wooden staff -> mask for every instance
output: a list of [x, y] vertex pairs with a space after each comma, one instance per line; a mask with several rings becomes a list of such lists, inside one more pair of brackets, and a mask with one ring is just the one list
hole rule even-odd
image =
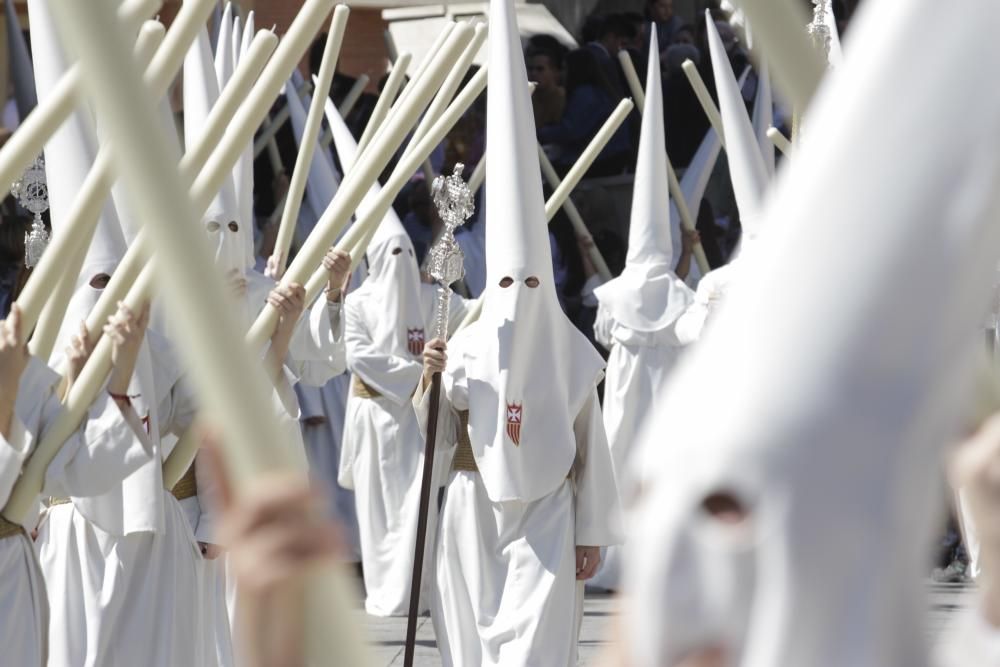
[[[318, 78], [303, 132], [303, 136], [285, 200], [281, 219], [273, 253], [276, 258], [277, 275], [281, 275], [284, 271], [294, 235], [311, 165], [315, 154], [316, 144], [322, 122], [325, 107], [324, 100], [328, 97], [346, 27], [349, 11], [346, 5], [339, 5], [334, 12], [323, 55]], [[288, 94], [297, 94], [293, 89]]]
[[[368, 149], [364, 151], [340, 184], [337, 194], [298, 253], [282, 280], [282, 284], [296, 283], [306, 284], [316, 268], [321, 265], [322, 258], [363, 199], [368, 190], [388, 163], [403, 139], [409, 132], [440, 86], [454, 61], [472, 38], [472, 29], [466, 26], [457, 26], [437, 55], [434, 62], [421, 77], [416, 78], [408, 88], [407, 94], [398, 102], [391, 121], [384, 126]], [[248, 339], [254, 347], [260, 347], [269, 339], [277, 323], [278, 312], [272, 307], [266, 304], [248, 334]]]
[[793, 145], [781, 132], [781, 131], [774, 127], [769, 127], [766, 133], [768, 138], [777, 149], [785, 156], [791, 156]]
[[[136, 211], [145, 222], [163, 259], [159, 275], [168, 308], [173, 310], [180, 347], [189, 354], [191, 374], [209, 410], [227, 435], [220, 441], [238, 490], [268, 470], [292, 467], [290, 453], [278, 445], [280, 434], [275, 421], [268, 417], [271, 406], [267, 398], [265, 373], [245, 348], [230, 343], [239, 333], [239, 326], [226, 307], [227, 296], [213, 264], [211, 252], [193, 223], [199, 217], [172, 160], [163, 157], [171, 155], [172, 147], [157, 124], [155, 110], [129, 57], [110, 11], [113, 0], [95, 0], [86, 4], [73, 0], [60, 0], [58, 15], [62, 31], [80, 59], [87, 87], [102, 116], [108, 118], [116, 159]], [[307, 637], [306, 662], [325, 665], [335, 655], [345, 664], [365, 666], [371, 661], [350, 610], [343, 573], [330, 569], [311, 577], [306, 595], [321, 601], [317, 610], [325, 610], [327, 614], [306, 613]], [[176, 225], [176, 218], [187, 221], [188, 225]]]
[[[666, 160], [668, 180], [668, 188], [677, 208], [682, 226], [689, 231], [695, 231], [696, 227], [675, 171], [668, 156]], [[644, 92], [638, 82], [638, 78], [630, 58], [626, 64], [622, 63], [626, 70], [631, 70], [632, 76], [625, 76], [632, 87], [632, 92], [641, 114], [644, 107]], [[700, 241], [693, 247], [693, 254], [696, 262], [703, 275], [711, 270], [710, 266]]]

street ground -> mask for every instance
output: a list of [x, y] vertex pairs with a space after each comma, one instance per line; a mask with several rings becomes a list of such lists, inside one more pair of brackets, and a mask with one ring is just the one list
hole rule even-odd
[[[588, 595], [579, 643], [580, 666], [592, 667], [609, 640], [612, 621], [615, 614], [615, 600], [609, 596]], [[945, 628], [958, 611], [971, 605], [975, 588], [968, 586], [931, 584], [928, 632], [931, 643], [941, 640]], [[366, 616], [365, 623], [374, 646], [376, 664], [380, 667], [400, 667], [403, 663], [403, 650], [406, 628], [406, 618], [395, 618], [385, 619]], [[437, 667], [441, 666], [430, 617], [424, 616], [419, 619], [415, 667]]]

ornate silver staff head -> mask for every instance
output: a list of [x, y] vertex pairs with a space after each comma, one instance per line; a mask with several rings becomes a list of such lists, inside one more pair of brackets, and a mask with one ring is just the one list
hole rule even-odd
[[17, 182], [12, 184], [11, 193], [17, 200], [19, 204], [34, 215], [31, 230], [25, 234], [25, 266], [31, 268], [39, 262], [50, 240], [49, 234], [45, 227], [41, 216], [49, 207], [47, 183], [45, 175], [45, 165], [44, 158], [39, 156], [28, 168]]
[[448, 315], [450, 300], [450, 285], [464, 277], [464, 256], [454, 237], [454, 230], [466, 222], [474, 212], [474, 195], [461, 177], [464, 170], [464, 164], [457, 163], [450, 177], [438, 176], [432, 183], [432, 198], [444, 226], [444, 231], [429, 253], [428, 272], [440, 286], [437, 304], [437, 314], [435, 322], [435, 335], [443, 339], [447, 334]]
[[828, 61], [832, 42], [832, 35], [827, 20], [828, 14], [833, 11], [828, 4], [828, 0], [812, 0], [814, 7], [814, 13], [812, 22], [808, 26], [807, 31], [812, 40], [814, 46], [823, 53], [824, 56]]

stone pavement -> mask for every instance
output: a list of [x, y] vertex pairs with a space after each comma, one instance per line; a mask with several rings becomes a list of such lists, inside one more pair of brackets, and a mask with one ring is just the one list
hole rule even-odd
[[[594, 666], [602, 649], [608, 642], [612, 620], [615, 612], [615, 601], [608, 596], [588, 595], [585, 607], [585, 614], [579, 642], [580, 656], [580, 666]], [[403, 663], [403, 650], [406, 627], [406, 618], [384, 619], [366, 616], [365, 623], [374, 646], [377, 667], [400, 667]], [[943, 630], [956, 612], [970, 605], [975, 591], [969, 586], [931, 584], [928, 634], [932, 643], [941, 639]], [[439, 667], [441, 663], [437, 650], [432, 626], [429, 617], [425, 616], [419, 620], [415, 667]]]

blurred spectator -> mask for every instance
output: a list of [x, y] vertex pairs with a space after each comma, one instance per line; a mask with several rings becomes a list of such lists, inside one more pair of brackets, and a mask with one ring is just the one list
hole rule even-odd
[[679, 169], [686, 167], [696, 152], [709, 128], [709, 122], [691, 86], [682, 70], [683, 63], [689, 59], [697, 65], [701, 64], [701, 53], [696, 46], [684, 43], [679, 43], [670, 46], [662, 52], [661, 60], [664, 74], [663, 93], [667, 151], [672, 164]]
[[7, 197], [0, 210], [0, 281], [0, 318], [5, 318], [9, 313], [11, 304], [16, 298], [30, 274], [30, 270], [24, 268], [24, 235], [30, 227], [30, 220], [14, 212], [17, 208], [12, 197]]
[[440, 222], [429, 189], [424, 181], [413, 182], [409, 195], [409, 212], [403, 217], [402, 222], [413, 244], [417, 257], [418, 265], [422, 265], [433, 240], [434, 229]]
[[683, 24], [683, 20], [674, 13], [674, 5], [673, 0], [647, 0], [646, 8], [648, 19], [656, 25], [659, 47], [661, 52], [673, 43], [676, 34]]
[[[603, 70], [599, 65], [592, 49], [580, 49], [568, 54], [566, 66], [566, 106], [560, 122], [538, 128], [538, 138], [542, 144], [553, 149], [550, 156], [559, 171], [563, 174], [573, 165], [584, 149], [610, 115], [620, 98], [607, 80]], [[626, 168], [631, 149], [627, 127], [623, 125], [614, 135], [589, 171], [589, 176], [606, 176], [619, 174]]]
[[[584, 48], [593, 55], [597, 66], [601, 68], [607, 81], [611, 88], [612, 95], [616, 100], [626, 96], [627, 87], [622, 69], [617, 59], [619, 51], [626, 48], [637, 39], [636, 29], [623, 15], [617, 14], [605, 16], [598, 25], [597, 38], [587, 43]], [[567, 80], [567, 93], [569, 93], [569, 84]]]
[[562, 53], [556, 51], [530, 47], [527, 56], [528, 76], [530, 81], [535, 82], [537, 86], [532, 97], [532, 102], [536, 127], [557, 123], [561, 120], [566, 103], [566, 93], [561, 84], [563, 61]]

